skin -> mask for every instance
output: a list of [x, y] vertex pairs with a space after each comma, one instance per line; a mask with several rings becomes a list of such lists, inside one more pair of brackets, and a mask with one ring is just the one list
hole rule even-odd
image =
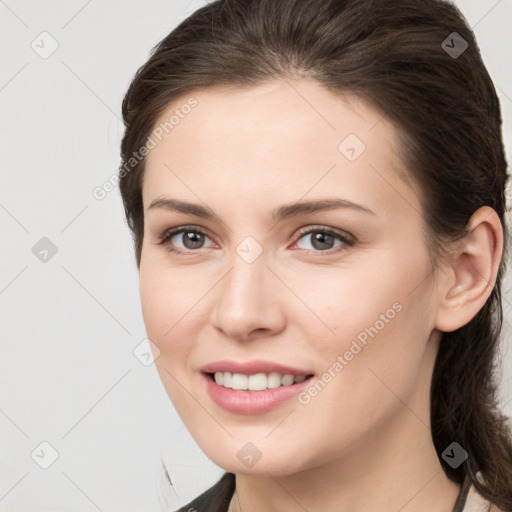
[[[405, 171], [397, 153], [398, 140], [392, 123], [355, 96], [337, 96], [309, 80], [275, 81], [245, 89], [210, 88], [193, 93], [199, 104], [148, 154], [143, 186], [145, 229], [140, 268], [140, 290], [143, 315], [148, 335], [159, 351], [155, 362], [164, 387], [188, 430], [208, 457], [221, 468], [236, 474], [237, 492], [230, 503], [230, 511], [333, 511], [451, 512], [460, 488], [444, 475], [429, 429], [429, 388], [441, 334], [464, 325], [480, 310], [492, 290], [502, 250], [501, 224], [495, 212], [486, 206], [472, 216], [469, 235], [453, 247], [451, 257], [439, 262], [438, 272], [433, 271], [422, 229], [423, 221], [418, 193], [399, 175]], [[264, 414], [248, 416], [227, 412], [208, 397], [200, 371], [205, 364], [222, 359], [246, 360], [265, 359], [309, 370], [320, 378], [350, 347], [353, 340], [397, 303], [402, 307], [307, 405], [293, 399]], [[282, 205], [322, 198], [342, 198], [372, 209], [373, 215], [350, 207], [310, 213], [278, 223], [272, 220], [272, 211]], [[153, 200], [170, 197], [208, 207], [220, 220], [210, 220], [161, 208], [148, 208]], [[207, 232], [202, 247], [188, 250], [181, 233], [159, 246], [159, 235], [172, 228], [189, 225]], [[311, 234], [302, 236], [299, 229], [331, 227], [356, 239], [351, 246], [336, 239], [318, 249]], [[348, 134], [355, 134], [367, 148], [351, 162], [337, 148]], [[248, 236], [252, 236], [264, 251], [250, 264], [235, 249]], [[263, 454], [252, 467], [247, 467], [236, 454], [249, 441]], [[175, 100], [156, 122], [165, 121], [189, 96]], [[168, 252], [171, 245], [189, 254]]]

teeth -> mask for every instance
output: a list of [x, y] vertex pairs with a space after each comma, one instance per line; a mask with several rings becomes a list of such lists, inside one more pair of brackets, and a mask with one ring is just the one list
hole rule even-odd
[[269, 374], [261, 373], [252, 375], [248, 375], [236, 373], [224, 372], [215, 372], [214, 379], [217, 384], [227, 388], [238, 390], [245, 390], [258, 391], [277, 388], [282, 385], [287, 386], [304, 381], [307, 375], [295, 376], [288, 374], [283, 375], [277, 372], [273, 372]]

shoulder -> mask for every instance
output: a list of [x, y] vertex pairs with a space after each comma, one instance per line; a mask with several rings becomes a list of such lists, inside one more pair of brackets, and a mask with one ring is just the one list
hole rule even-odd
[[493, 504], [481, 495], [478, 492], [472, 484], [469, 489], [469, 490], [463, 512], [505, 512]]
[[229, 504], [235, 489], [235, 474], [227, 472], [215, 484], [189, 503], [175, 512], [227, 512]]

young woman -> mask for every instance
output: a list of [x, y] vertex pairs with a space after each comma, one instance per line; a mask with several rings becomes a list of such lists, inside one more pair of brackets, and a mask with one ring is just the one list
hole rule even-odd
[[127, 220], [134, 237], [144, 321], [154, 347], [159, 375], [180, 417], [205, 454], [226, 472], [216, 485], [180, 510], [203, 511], [455, 512], [512, 509], [512, 448], [507, 418], [498, 410], [496, 360], [502, 319], [501, 288], [507, 244], [505, 217], [506, 163], [502, 143], [500, 105], [470, 28], [454, 5], [437, 0], [217, 0], [193, 13], [155, 47], [147, 63], [136, 73], [122, 105], [125, 125], [119, 178]]

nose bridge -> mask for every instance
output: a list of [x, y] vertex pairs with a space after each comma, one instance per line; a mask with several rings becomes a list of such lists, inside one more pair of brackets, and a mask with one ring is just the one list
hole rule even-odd
[[258, 256], [254, 259], [244, 258], [250, 254], [249, 250], [246, 254], [241, 256], [238, 247], [232, 259], [231, 271], [227, 274], [223, 284], [221, 302], [233, 312], [237, 309], [240, 310], [240, 315], [249, 308], [254, 312], [256, 307], [271, 299], [268, 295], [268, 278], [267, 273], [270, 273], [266, 266], [266, 259], [263, 253]]
[[231, 261], [231, 268], [220, 284], [216, 303], [215, 324], [231, 337], [246, 338], [255, 329], [275, 330], [280, 328], [283, 321], [282, 311], [277, 302], [278, 292], [278, 281], [267, 267], [268, 262], [262, 247], [254, 240], [246, 239], [236, 248]]

